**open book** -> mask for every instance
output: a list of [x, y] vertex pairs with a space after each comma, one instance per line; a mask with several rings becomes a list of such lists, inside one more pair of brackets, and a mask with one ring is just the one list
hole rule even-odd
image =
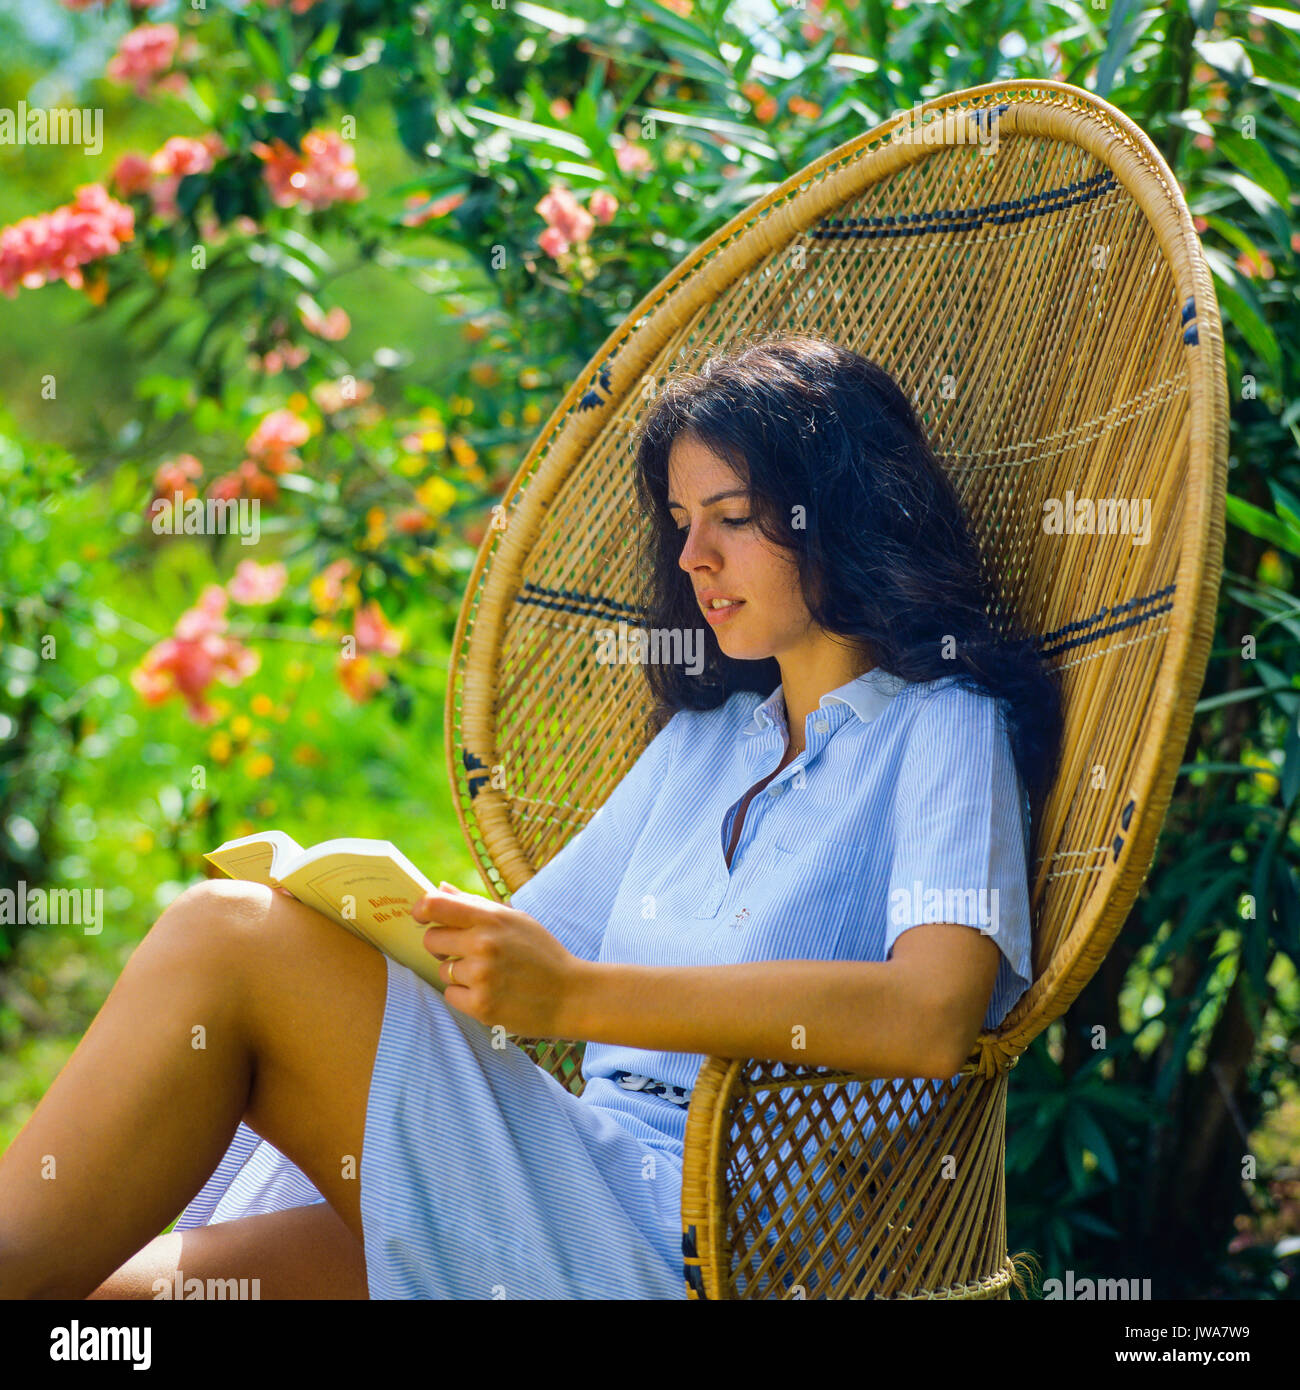
[[230, 878], [281, 886], [301, 902], [317, 910], [405, 966], [441, 991], [446, 988], [436, 973], [441, 962], [424, 947], [422, 938], [429, 924], [418, 923], [410, 913], [414, 902], [437, 889], [390, 841], [346, 837], [328, 840], [305, 850], [285, 832], [270, 830], [226, 842], [203, 856]]

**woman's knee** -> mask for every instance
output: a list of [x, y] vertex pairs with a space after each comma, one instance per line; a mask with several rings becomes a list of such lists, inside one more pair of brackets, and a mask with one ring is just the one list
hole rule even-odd
[[[224, 973], [247, 953], [250, 934], [269, 908], [268, 899], [277, 895], [261, 885], [233, 880], [207, 880], [182, 891], [163, 909], [128, 961], [127, 970], [160, 968], [166, 971], [181, 970], [198, 978]], [[193, 969], [205, 963], [211, 968]]]

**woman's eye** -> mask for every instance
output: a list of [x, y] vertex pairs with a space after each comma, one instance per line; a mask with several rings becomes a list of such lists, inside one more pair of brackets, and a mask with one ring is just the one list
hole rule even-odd
[[[749, 524], [753, 518], [748, 516], [741, 518], [723, 518], [723, 524], [730, 526], [741, 526]], [[689, 526], [675, 526], [678, 533], [684, 535], [688, 530]]]

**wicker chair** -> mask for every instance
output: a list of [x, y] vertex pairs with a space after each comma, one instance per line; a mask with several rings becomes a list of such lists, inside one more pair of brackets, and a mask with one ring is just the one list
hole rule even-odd
[[[596, 663], [598, 629], [636, 624], [631, 443], [647, 397], [644, 386], [731, 344], [781, 331], [816, 331], [883, 363], [913, 396], [1011, 603], [1062, 674], [1067, 723], [1062, 770], [1033, 834], [1034, 982], [998, 1029], [981, 1035], [959, 1081], [892, 1080], [752, 1059], [709, 1058], [700, 1070], [687, 1120], [682, 1202], [687, 1297], [1008, 1298], [1014, 1269], [1005, 1244], [1004, 1139], [1008, 1072], [1037, 1034], [1065, 1012], [1104, 959], [1146, 875], [1180, 764], [1213, 633], [1222, 556], [1228, 413], [1221, 330], [1212, 282], [1178, 184], [1148, 137], [1114, 107], [1078, 88], [1046, 80], [976, 86], [925, 104], [923, 137], [909, 112], [832, 151], [735, 217], [677, 266], [608, 339], [553, 413], [504, 498], [478, 556], [456, 632], [447, 704], [448, 750], [459, 815], [489, 890], [499, 898], [519, 887], [586, 823], [644, 746], [645, 689], [637, 667]], [[1151, 499], [1147, 543], [1098, 516], [1097, 534], [1046, 534], [1044, 501], [1077, 498]], [[518, 1039], [557, 1078], [579, 1094], [581, 1043]]]

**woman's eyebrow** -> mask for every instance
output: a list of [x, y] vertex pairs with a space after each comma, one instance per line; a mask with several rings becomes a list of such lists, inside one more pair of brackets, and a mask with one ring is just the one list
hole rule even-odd
[[[747, 489], [738, 488], [727, 491], [721, 492], [703, 500], [700, 506], [707, 507], [719, 501], [736, 496], [747, 496]], [[679, 502], [669, 499], [666, 504], [668, 509], [686, 510]]]

